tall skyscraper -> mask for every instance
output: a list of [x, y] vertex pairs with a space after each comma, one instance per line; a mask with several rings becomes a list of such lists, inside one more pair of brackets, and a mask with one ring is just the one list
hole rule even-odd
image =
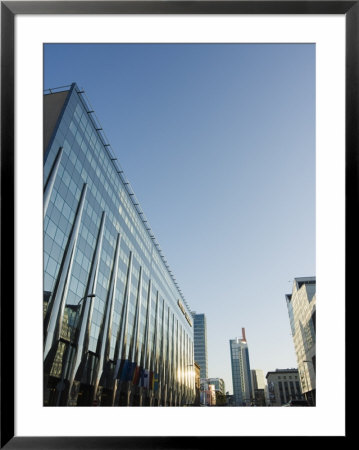
[[193, 404], [195, 396], [193, 329], [191, 313], [163, 256], [132, 189], [114, 155], [98, 120], [83, 91], [74, 84], [68, 87], [50, 91], [44, 97], [44, 360], [44, 406], [177, 406]]
[[245, 334], [245, 329], [242, 327], [242, 338], [237, 338], [230, 341], [231, 362], [232, 372], [233, 390], [236, 406], [250, 406], [252, 399], [252, 387], [250, 365], [248, 347]]
[[310, 405], [314, 406], [316, 403], [316, 277], [302, 277], [300, 278], [295, 278], [293, 284], [292, 293], [285, 296], [287, 305], [292, 335], [296, 354], [302, 392]]
[[194, 332], [194, 358], [200, 367], [200, 378], [203, 379], [208, 378], [208, 364], [207, 341], [207, 329], [206, 318], [205, 314], [197, 314], [196, 312], [192, 312]]

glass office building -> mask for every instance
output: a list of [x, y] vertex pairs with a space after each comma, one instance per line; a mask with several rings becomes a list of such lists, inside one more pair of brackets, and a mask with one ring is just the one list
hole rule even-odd
[[207, 340], [207, 333], [206, 316], [203, 314], [196, 314], [194, 311], [192, 314], [193, 319], [194, 331], [194, 357], [196, 362], [200, 367], [200, 378], [204, 379], [208, 378], [208, 363]]
[[44, 98], [44, 355], [44, 406], [81, 406], [176, 406], [193, 404], [195, 395], [193, 327], [190, 310], [178, 286], [132, 190], [84, 93], [75, 83], [68, 87], [46, 91]]
[[235, 400], [235, 406], [250, 406], [252, 402], [252, 391], [251, 372], [250, 367], [248, 347], [245, 334], [245, 329], [242, 327], [242, 339], [237, 338], [230, 341], [231, 362], [232, 372], [233, 391]]

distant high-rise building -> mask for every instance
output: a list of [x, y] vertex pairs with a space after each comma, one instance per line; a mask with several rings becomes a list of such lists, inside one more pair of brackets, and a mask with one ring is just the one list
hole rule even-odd
[[200, 401], [201, 405], [210, 406], [215, 406], [216, 404], [216, 393], [215, 386], [212, 384], [208, 383], [208, 379], [201, 379], [200, 396]]
[[208, 378], [208, 364], [207, 341], [207, 329], [206, 318], [205, 314], [196, 314], [196, 312], [192, 312], [194, 333], [194, 358], [200, 367], [200, 378], [203, 379]]
[[269, 402], [269, 406], [281, 406], [287, 403], [291, 400], [298, 400], [303, 399], [300, 386], [298, 370], [293, 368], [294, 369], [276, 369], [276, 371], [268, 372], [266, 376], [268, 388]]
[[264, 392], [265, 402], [266, 406], [269, 406], [270, 405], [269, 394], [269, 388], [267, 383], [266, 382]]
[[221, 392], [224, 396], [225, 394], [225, 384], [223, 379], [219, 378], [208, 378], [208, 383], [215, 386], [215, 390]]
[[263, 371], [258, 369], [253, 369], [255, 370], [251, 370], [252, 386], [252, 396], [254, 400], [254, 404], [257, 406], [265, 406], [266, 402], [265, 401], [265, 381]]
[[193, 405], [196, 406], [200, 406], [200, 392], [201, 388], [200, 375], [200, 366], [195, 362], [194, 361], [195, 375], [195, 399]]
[[251, 370], [252, 382], [252, 387], [253, 391], [256, 389], [264, 389], [265, 385], [265, 381], [263, 371], [259, 369], [253, 369]]
[[232, 370], [233, 392], [234, 392], [235, 402], [236, 406], [248, 406], [251, 404], [252, 396], [252, 388], [251, 377], [248, 348], [244, 328], [242, 328], [242, 339], [237, 338], [230, 341], [231, 362]]
[[316, 277], [303, 277], [294, 279], [292, 293], [285, 296], [287, 305], [294, 345], [296, 354], [302, 392], [310, 405], [314, 406], [316, 403]]

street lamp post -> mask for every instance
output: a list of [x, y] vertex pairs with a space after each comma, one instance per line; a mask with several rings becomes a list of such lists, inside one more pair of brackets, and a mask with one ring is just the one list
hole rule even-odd
[[78, 318], [79, 308], [83, 300], [87, 298], [93, 298], [97, 295], [95, 294], [90, 294], [81, 298], [77, 305], [77, 309], [74, 321], [73, 327], [70, 331], [70, 336], [65, 363], [62, 368], [61, 379], [58, 384], [57, 383], [56, 389], [58, 392], [57, 400], [56, 402], [56, 406], [59, 406], [60, 401], [62, 392], [65, 388], [64, 377], [65, 379], [65, 373], [67, 369], [69, 362], [70, 356], [71, 350], [70, 352], [71, 347], [74, 343], [74, 337], [76, 333], [77, 329], [77, 325]]

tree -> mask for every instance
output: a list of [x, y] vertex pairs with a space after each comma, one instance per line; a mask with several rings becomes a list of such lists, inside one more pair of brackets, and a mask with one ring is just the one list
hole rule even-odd
[[227, 404], [226, 396], [221, 392], [220, 391], [216, 391], [216, 406], [226, 406]]

